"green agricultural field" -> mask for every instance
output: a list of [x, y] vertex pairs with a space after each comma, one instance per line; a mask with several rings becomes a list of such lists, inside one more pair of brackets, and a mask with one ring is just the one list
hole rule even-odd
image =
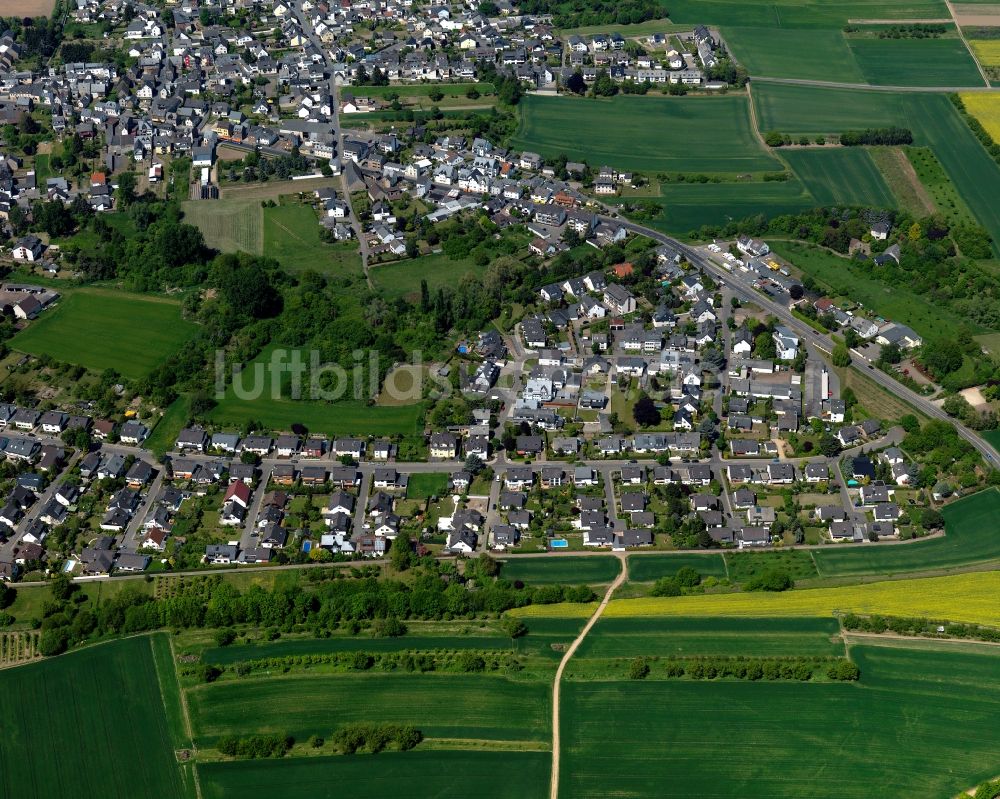
[[1000, 490], [991, 488], [948, 505], [943, 509], [946, 525], [946, 536], [903, 546], [822, 549], [815, 551], [815, 559], [821, 576], [892, 574], [926, 570], [955, 568], [972, 564], [1000, 561], [1000, 535], [997, 530], [996, 520], [1000, 513]]
[[181, 345], [195, 334], [197, 326], [182, 319], [180, 303], [170, 300], [100, 289], [77, 289], [64, 295], [56, 306], [47, 310], [11, 341], [13, 349], [34, 355], [48, 355], [57, 360], [80, 365], [97, 372], [113, 368], [128, 379], [141, 379], [179, 349]]
[[825, 149], [790, 149], [781, 153], [819, 205], [840, 205], [873, 206], [879, 208], [894, 208], [898, 203], [866, 149], [859, 147]]
[[845, 650], [836, 619], [782, 618], [683, 618], [601, 618], [577, 650], [574, 659], [685, 655], [740, 656], [760, 656], [765, 657], [803, 655], [828, 656], [844, 656]]
[[[562, 736], [561, 795], [582, 799], [615, 796], [656, 796], [665, 799], [710, 795], [716, 799], [793, 799], [808, 794], [819, 799], [870, 799], [874, 784], [880, 797], [899, 799], [915, 796], [950, 797], [1000, 772], [1000, 728], [996, 723], [1000, 700], [996, 656], [887, 647], [854, 646], [850, 651], [863, 673], [859, 684], [718, 681], [566, 682], [562, 692]], [[738, 756], [732, 749], [745, 743], [754, 756]]]
[[186, 799], [190, 795], [174, 756], [175, 744], [165, 714], [150, 638], [143, 636], [103, 644], [56, 658], [0, 672], [0, 711], [4, 720], [4, 742], [0, 750], [0, 795], [3, 799], [73, 797], [80, 799], [129, 799], [140, 796]]
[[723, 36], [735, 55], [753, 76], [862, 83], [866, 80], [840, 28], [810, 29], [783, 27], [727, 27], [723, 29]]
[[261, 254], [263, 246], [263, 218], [260, 200], [229, 200], [221, 199], [217, 201], [184, 201], [182, 205], [186, 222], [196, 225], [203, 234], [206, 245], [223, 252], [243, 251], [253, 254]]
[[380, 293], [391, 299], [401, 298], [420, 300], [421, 281], [426, 281], [430, 292], [435, 292], [440, 288], [456, 285], [466, 274], [481, 277], [486, 268], [478, 266], [471, 260], [453, 260], [442, 252], [371, 267], [370, 273], [371, 279]]
[[763, 132], [775, 130], [790, 134], [838, 134], [844, 131], [907, 124], [906, 95], [899, 93], [867, 91], [852, 89], [832, 89], [761, 82], [755, 82], [752, 89], [759, 129]]
[[[550, 734], [551, 708], [548, 683], [513, 682], [501, 677], [477, 675], [396, 673], [364, 674], [314, 674], [283, 675], [199, 685], [186, 691], [195, 739], [203, 746], [232, 731], [287, 733], [302, 741], [314, 734], [326, 737], [339, 726], [354, 722], [413, 724], [428, 737], [547, 742]], [[288, 697], [300, 697], [307, 701], [289, 702]]]
[[548, 794], [551, 755], [545, 752], [435, 751], [416, 751], [408, 752], [385, 752], [375, 756], [337, 756], [290, 760], [220, 763], [198, 767], [203, 799], [340, 799], [348, 795], [352, 799], [388, 799], [399, 797], [410, 799], [466, 799], [471, 796], [481, 799], [541, 799]]
[[263, 209], [263, 248], [260, 253], [276, 259], [288, 272], [296, 273], [311, 270], [343, 277], [349, 276], [360, 277], [362, 273], [362, 265], [357, 242], [348, 241], [335, 244], [327, 244], [320, 240], [320, 225], [315, 211], [312, 207], [296, 202]]
[[203, 651], [201, 657], [204, 662], [220, 664], [231, 664], [237, 662], [264, 658], [360, 651], [373, 652], [415, 651], [473, 649], [510, 651], [511, 641], [508, 637], [489, 636], [484, 632], [478, 635], [409, 635], [392, 638], [373, 638], [362, 636], [319, 638], [283, 639], [275, 642], [215, 647]]
[[723, 225], [732, 220], [739, 220], [760, 213], [771, 215], [798, 213], [816, 206], [816, 202], [799, 180], [794, 179], [783, 182], [723, 183], [707, 183], [703, 184], [681, 183], [662, 184], [660, 198], [653, 198], [663, 206], [660, 216], [651, 221], [652, 226], [670, 233], [684, 234], [707, 224]]
[[674, 23], [796, 28], [840, 28], [850, 19], [869, 19], [877, 12], [877, 17], [884, 19], [916, 19], [943, 18], [949, 15], [943, 0], [889, 0], [879, 3], [876, 8], [864, 0], [849, 0], [843, 3], [832, 0], [752, 0], [748, 2], [733, 0], [678, 0], [669, 4], [670, 18]]
[[867, 82], [876, 85], [901, 86], [939, 86], [956, 87], [985, 85], [983, 79], [969, 52], [961, 40], [957, 38], [923, 39], [902, 39], [852, 38], [847, 41]]
[[423, 500], [433, 496], [441, 497], [448, 493], [449, 473], [416, 473], [409, 475], [406, 494], [407, 499], [416, 499]]
[[[220, 426], [242, 427], [248, 419], [258, 420], [266, 428], [274, 430], [289, 430], [293, 424], [304, 424], [311, 432], [324, 433], [331, 436], [357, 434], [376, 435], [413, 434], [422, 429], [423, 405], [371, 406], [360, 400], [343, 400], [332, 403], [320, 400], [292, 399], [283, 382], [284, 366], [271, 360], [277, 348], [268, 347], [252, 362], [248, 364], [241, 379], [241, 388], [250, 397], [253, 387], [264, 384], [259, 397], [246, 399], [238, 396], [234, 386], [230, 384], [224, 396], [210, 412], [210, 418]], [[310, 385], [304, 379], [301, 393], [308, 396]], [[303, 364], [309, 365], [308, 353], [301, 353]], [[258, 364], [260, 368], [261, 382], [255, 383]], [[287, 351], [286, 358], [291, 359], [294, 351]], [[273, 388], [278, 388], [278, 396], [274, 397]]]
[[501, 573], [505, 579], [521, 581], [528, 584], [602, 584], [612, 582], [621, 570], [618, 559], [612, 556], [572, 556], [546, 555], [538, 557], [516, 557], [502, 561]]
[[721, 553], [702, 554], [687, 552], [679, 552], [674, 554], [634, 555], [628, 557], [629, 581], [634, 582], [652, 582], [661, 578], [675, 575], [678, 570], [683, 567], [693, 568], [703, 577], [723, 577], [727, 575], [724, 557]]
[[[737, 95], [707, 98], [683, 98], [619, 96], [605, 100], [528, 96], [521, 101], [521, 123], [511, 145], [514, 149], [528, 149], [550, 157], [564, 154], [595, 166], [608, 165], [617, 168], [651, 172], [666, 171], [740, 173], [774, 170], [780, 166], [758, 141], [751, 130], [746, 98]], [[581, 131], [593, 131], [582, 140]]]
[[871, 267], [864, 265], [857, 266], [850, 260], [814, 246], [795, 242], [775, 241], [772, 249], [804, 273], [810, 275], [829, 293], [836, 296], [845, 296], [862, 303], [870, 311], [888, 319], [906, 324], [927, 338], [950, 337], [959, 324], [969, 324], [968, 320], [960, 318], [943, 306], [904, 288], [889, 286], [869, 275]]

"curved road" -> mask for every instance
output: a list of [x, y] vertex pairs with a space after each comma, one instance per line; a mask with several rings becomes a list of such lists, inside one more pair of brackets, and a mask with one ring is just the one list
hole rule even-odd
[[557, 799], [559, 790], [560, 752], [560, 688], [562, 675], [567, 664], [579, 646], [602, 614], [615, 592], [627, 578], [627, 559], [624, 554], [617, 554], [621, 564], [621, 572], [608, 588], [606, 593], [600, 604], [580, 633], [567, 650], [560, 662], [553, 682], [552, 727], [552, 764], [550, 782], [550, 799]]
[[[657, 231], [619, 217], [614, 220], [629, 230], [675, 248], [683, 254], [689, 262], [710, 274], [719, 281], [738, 289], [798, 334], [801, 340], [828, 353], [832, 351], [834, 344], [828, 335], [820, 333], [793, 316], [787, 307], [770, 299], [756, 290], [749, 281], [736, 271], [731, 272], [718, 265], [698, 249], [688, 246]], [[851, 351], [852, 365], [874, 382], [894, 395], [898, 396], [930, 418], [946, 421], [955, 426], [960, 436], [975, 448], [984, 458], [990, 466], [1000, 467], [1000, 452], [975, 432], [947, 414], [925, 397], [911, 390], [880, 370], [876, 369], [864, 358]]]

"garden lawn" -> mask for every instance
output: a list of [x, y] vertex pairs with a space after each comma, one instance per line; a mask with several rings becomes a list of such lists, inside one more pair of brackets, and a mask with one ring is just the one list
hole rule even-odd
[[609, 165], [616, 168], [650, 172], [665, 171], [736, 173], [777, 170], [780, 166], [758, 141], [751, 130], [746, 98], [740, 95], [702, 98], [682, 98], [622, 96], [600, 100], [563, 97], [526, 96], [521, 102], [521, 122], [511, 146], [516, 149], [527, 149], [551, 158], [564, 153], [573, 160], [584, 160], [593, 166]]
[[448, 493], [449, 473], [415, 473], [408, 476], [406, 495], [407, 499], [414, 499], [423, 500], [433, 496], [441, 497]]
[[[850, 652], [862, 670], [858, 684], [671, 680], [660, 681], [566, 682], [562, 692], [562, 736], [561, 795], [582, 799], [617, 796], [654, 796], [666, 799], [710, 796], [714, 799], [797, 799], [805, 795], [819, 799], [870, 799], [875, 784], [880, 798], [905, 799], [915, 796], [952, 796], [1000, 772], [1000, 727], [995, 723], [1000, 706], [996, 656], [857, 645]], [[750, 756], [723, 755], [736, 741], [753, 748]]]
[[0, 748], [0, 796], [5, 799], [73, 797], [77, 799], [129, 799], [140, 796], [182, 799], [189, 795], [182, 781], [164, 709], [150, 637], [144, 636], [115, 641], [22, 667], [0, 671], [0, 713], [5, 720], [3, 742]]
[[859, 263], [812, 245], [794, 242], [774, 241], [771, 248], [804, 273], [809, 275], [830, 294], [844, 296], [861, 303], [868, 309], [886, 319], [906, 324], [928, 339], [952, 337], [957, 326], [970, 323], [943, 306], [902, 287], [891, 286], [873, 277], [870, 264]]
[[76, 289], [62, 297], [56, 306], [45, 311], [10, 343], [14, 349], [34, 355], [48, 355], [57, 360], [83, 366], [95, 372], [114, 369], [128, 379], [140, 379], [178, 350], [182, 344], [195, 335], [196, 325], [181, 318], [181, 303], [170, 300], [99, 289]]
[[903, 546], [819, 549], [814, 552], [821, 576], [892, 574], [913, 571], [952, 568], [978, 563], [1000, 561], [1000, 534], [996, 521], [1000, 514], [1000, 490], [991, 488], [947, 505], [942, 511], [946, 525], [946, 536], [912, 543]]
[[530, 585], [551, 584], [603, 584], [612, 582], [620, 572], [619, 560], [613, 556], [562, 556], [550, 554], [538, 557], [516, 557], [501, 561], [502, 565], [501, 572], [503, 578], [510, 580], [519, 580]]
[[548, 793], [551, 754], [544, 752], [424, 751], [384, 752], [374, 756], [342, 756], [209, 764], [198, 767], [203, 799], [341, 799], [346, 796], [356, 799], [466, 799], [471, 796], [481, 799], [543, 799]]
[[750, 656], [767, 657], [803, 655], [828, 656], [844, 656], [845, 652], [838, 621], [831, 619], [790, 618], [661, 618], [601, 618], [583, 641], [573, 658], [612, 658], [646, 656]]
[[501, 677], [452, 673], [425, 675], [415, 673], [343, 674], [299, 674], [203, 684], [188, 690], [187, 697], [195, 739], [202, 746], [213, 744], [220, 736], [231, 733], [287, 733], [302, 741], [314, 734], [328, 738], [336, 728], [354, 722], [413, 724], [427, 737], [464, 738], [482, 740], [533, 741], [543, 745], [549, 740], [551, 719], [549, 685], [542, 682], [513, 682]]
[[841, 148], [843, 147], [824, 149], [790, 149], [781, 153], [816, 201], [816, 205], [839, 205], [868, 206], [886, 209], [895, 208], [897, 203], [883, 177], [866, 149], [861, 147]]

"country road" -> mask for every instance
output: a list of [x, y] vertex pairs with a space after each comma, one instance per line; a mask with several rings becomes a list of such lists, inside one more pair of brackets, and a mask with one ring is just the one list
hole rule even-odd
[[557, 799], [559, 790], [560, 752], [560, 692], [562, 675], [567, 664], [579, 646], [605, 610], [614, 593], [626, 581], [628, 573], [627, 558], [622, 554], [617, 555], [621, 563], [621, 572], [608, 588], [600, 604], [580, 633], [567, 650], [560, 662], [554, 679], [552, 701], [552, 764], [550, 782], [550, 799]]

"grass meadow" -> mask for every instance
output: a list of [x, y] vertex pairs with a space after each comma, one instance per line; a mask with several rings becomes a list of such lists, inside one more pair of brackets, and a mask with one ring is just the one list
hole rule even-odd
[[703, 577], [726, 577], [727, 571], [724, 556], [720, 553], [677, 552], [669, 554], [635, 555], [628, 557], [629, 581], [634, 582], [650, 582], [675, 575], [680, 568], [685, 567], [693, 568]]
[[476, 265], [471, 259], [454, 260], [441, 252], [375, 266], [370, 269], [370, 276], [375, 286], [382, 295], [390, 299], [403, 298], [410, 300], [420, 300], [421, 281], [426, 281], [430, 292], [435, 292], [440, 288], [456, 285], [466, 275], [481, 277], [487, 267]]
[[217, 201], [185, 201], [182, 205], [186, 221], [197, 226], [203, 235], [207, 246], [223, 252], [243, 251], [253, 254], [261, 254], [263, 246], [263, 224], [262, 209], [259, 200], [219, 200]]
[[203, 799], [342, 799], [386, 799], [390, 797], [424, 797], [442, 799], [541, 799], [548, 795], [551, 756], [548, 752], [525, 751], [434, 751], [419, 750], [411, 752], [384, 752], [374, 757], [363, 755], [352, 757], [333, 756], [291, 760], [219, 763], [200, 766], [199, 773]]
[[197, 326], [182, 319], [180, 302], [100, 289], [84, 288], [65, 293], [56, 306], [45, 311], [10, 342], [14, 349], [34, 355], [48, 355], [57, 360], [80, 365], [97, 372], [113, 368], [127, 378], [136, 379], [144, 377], [194, 335]]
[[562, 736], [561, 795], [582, 799], [616, 796], [655, 796], [667, 799], [710, 796], [714, 799], [797, 799], [805, 793], [818, 799], [870, 799], [874, 784], [880, 797], [952, 796], [998, 772], [1000, 693], [995, 655], [855, 645], [850, 652], [862, 669], [858, 684], [667, 680], [663, 681], [567, 682], [562, 690]]
[[[752, 133], [746, 97], [730, 95], [721, 97], [685, 98], [618, 96], [605, 100], [586, 100], [564, 97], [525, 96], [520, 105], [521, 121], [511, 145], [515, 149], [531, 150], [546, 156], [567, 155], [595, 166], [607, 165], [617, 168], [651, 172], [670, 171], [723, 173], [745, 173], [778, 169], [780, 164], [763, 147]], [[594, 131], [582, 140], [581, 131]]]
[[440, 473], [417, 473], [409, 475], [406, 494], [407, 499], [414, 499], [423, 500], [433, 496], [441, 497], [448, 493], [449, 474], [445, 472]]
[[168, 697], [162, 696], [150, 637], [136, 637], [100, 645], [24, 667], [0, 671], [0, 712], [6, 721], [0, 755], [0, 797], [14, 799], [74, 796], [78, 799], [130, 799], [139, 795], [182, 799], [189, 796], [173, 753], [175, 745], [164, 709], [165, 700], [176, 710], [176, 690]]

